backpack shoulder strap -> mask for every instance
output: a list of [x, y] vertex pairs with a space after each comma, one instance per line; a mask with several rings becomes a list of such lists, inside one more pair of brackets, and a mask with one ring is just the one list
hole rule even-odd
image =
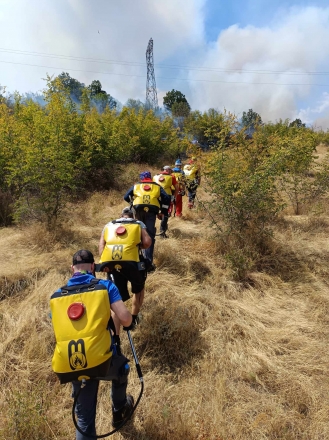
[[61, 287], [60, 290], [63, 291], [69, 291], [69, 292], [77, 290], [86, 289], [92, 290], [96, 284], [98, 284], [100, 280], [99, 279], [95, 279], [88, 283], [87, 283], [69, 286], [67, 285]]
[[117, 224], [121, 224], [119, 223], [128, 224], [134, 224], [138, 222], [136, 219], [128, 220], [128, 222], [125, 218], [124, 220], [114, 220], [110, 223]]

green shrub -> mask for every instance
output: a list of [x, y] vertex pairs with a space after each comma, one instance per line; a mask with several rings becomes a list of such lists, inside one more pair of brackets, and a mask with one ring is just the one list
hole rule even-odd
[[218, 134], [217, 138], [221, 138], [222, 132], [226, 133], [228, 126], [232, 133], [229, 148], [217, 148], [210, 153], [205, 172], [207, 183], [207, 191], [212, 195], [212, 201], [208, 204], [214, 214], [218, 216], [223, 223], [221, 238], [224, 242], [222, 248], [228, 262], [235, 274], [236, 278], [243, 278], [257, 263], [270, 244], [272, 231], [271, 226], [273, 222], [285, 205], [285, 200], [281, 193], [286, 193], [299, 202], [312, 198], [317, 194], [322, 194], [328, 187], [325, 168], [319, 173], [319, 168], [310, 181], [305, 179], [314, 164], [314, 152], [316, 137], [310, 129], [303, 128], [289, 127], [286, 121], [273, 125], [257, 126], [252, 138], [248, 140], [243, 131], [236, 131], [237, 121], [231, 114], [225, 120], [226, 127]]

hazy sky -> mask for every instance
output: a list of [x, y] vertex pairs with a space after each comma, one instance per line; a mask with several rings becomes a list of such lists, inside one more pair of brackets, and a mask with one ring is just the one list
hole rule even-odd
[[300, 117], [303, 121], [325, 129], [329, 128], [329, 4], [327, 0], [185, 0], [0, 0], [0, 86], [6, 86], [8, 92], [37, 92], [44, 88], [46, 74], [57, 75], [63, 71], [87, 85], [94, 79], [99, 79], [107, 92], [124, 104], [128, 98], [145, 100], [146, 73], [145, 52], [149, 39], [153, 37], [156, 82], [160, 107], [165, 93], [174, 88], [184, 93], [193, 109], [206, 110], [211, 107], [221, 110], [225, 108], [239, 115], [251, 108], [259, 113], [265, 121]]

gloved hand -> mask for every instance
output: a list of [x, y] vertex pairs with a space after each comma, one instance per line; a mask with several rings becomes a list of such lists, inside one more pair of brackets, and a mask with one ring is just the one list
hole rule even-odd
[[127, 327], [123, 326], [123, 330], [126, 331], [131, 331], [135, 329], [136, 328], [136, 324], [134, 320], [134, 319], [133, 317], [131, 324], [128, 326]]
[[136, 326], [140, 323], [140, 315], [138, 314], [136, 315], [132, 315], [133, 319], [133, 323], [134, 322]]

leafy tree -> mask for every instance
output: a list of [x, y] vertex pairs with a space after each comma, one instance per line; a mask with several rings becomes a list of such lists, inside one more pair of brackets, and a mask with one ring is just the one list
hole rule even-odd
[[141, 101], [138, 99], [128, 99], [126, 103], [125, 102], [125, 107], [127, 107], [133, 109], [138, 113], [141, 109], [142, 110], [146, 109], [145, 104]]
[[[84, 84], [73, 78], [66, 72], [62, 72], [57, 78], [58, 78], [64, 87], [69, 93], [71, 98], [79, 103], [83, 107], [81, 111], [85, 111], [88, 107], [92, 106], [96, 107], [98, 111], [102, 113], [107, 106], [111, 109], [115, 109], [117, 104], [115, 99], [104, 90], [102, 88], [102, 83], [98, 80], [93, 80], [87, 88]], [[89, 103], [88, 105], [87, 100]]]
[[190, 112], [190, 107], [187, 102], [175, 102], [172, 106], [172, 115], [175, 119], [175, 121], [177, 124], [180, 130], [183, 130], [185, 121]]
[[152, 110], [146, 112], [141, 110], [137, 113], [132, 109], [125, 107], [114, 122], [112, 137], [109, 141], [117, 150], [122, 152], [122, 162], [126, 163], [133, 162], [142, 163], [144, 162], [153, 163], [161, 156], [173, 150], [176, 151], [176, 147], [179, 142], [176, 131], [173, 127], [173, 123], [170, 117], [161, 120], [156, 116]]
[[31, 99], [27, 100], [17, 93], [13, 96], [11, 108], [5, 102], [0, 103], [0, 224], [9, 224], [11, 215], [11, 207], [14, 207], [16, 221], [23, 221], [36, 219], [45, 223], [50, 228], [54, 227], [65, 211], [67, 202], [75, 195], [78, 187], [80, 196], [84, 196], [91, 188], [100, 190], [109, 189], [114, 182], [121, 164], [132, 162], [146, 162], [153, 164], [161, 157], [171, 159], [185, 149], [185, 143], [177, 135], [177, 130], [173, 124], [173, 119], [165, 114], [161, 119], [152, 111], [147, 111], [142, 108], [137, 112], [134, 108], [125, 107], [120, 114], [106, 106], [102, 113], [96, 111], [93, 100], [99, 96], [103, 96], [108, 100], [108, 94], [99, 92], [101, 85], [96, 82], [91, 89], [86, 87], [82, 89], [81, 102], [79, 106], [73, 102], [69, 88], [59, 77], [54, 79], [47, 77], [47, 86], [42, 95], [46, 103], [43, 107]]
[[238, 122], [235, 116], [229, 114], [224, 117], [224, 126], [221, 131], [225, 133], [229, 130], [236, 133], [232, 138], [230, 148], [216, 149], [209, 153], [208, 162], [204, 170], [207, 183], [207, 190], [212, 197], [209, 207], [216, 218], [221, 218], [221, 230], [219, 234], [222, 244], [222, 251], [237, 279], [244, 279], [260, 257], [260, 253], [266, 244], [270, 233], [269, 226], [282, 207], [278, 200], [275, 185], [276, 173], [275, 158], [263, 152], [262, 139], [255, 138], [252, 143], [247, 140], [243, 131], [235, 131]]
[[202, 113], [199, 111], [192, 111], [184, 123], [186, 133], [196, 139], [203, 146], [224, 146], [226, 137], [230, 131], [230, 127], [225, 124], [225, 115], [219, 112], [215, 109], [210, 109], [206, 112]]
[[284, 123], [276, 124], [279, 134], [275, 153], [278, 163], [282, 172], [278, 178], [277, 185], [281, 195], [285, 195], [292, 207], [296, 215], [301, 214], [301, 207], [306, 204], [319, 198], [328, 188], [327, 179], [325, 177], [328, 172], [328, 166], [323, 163], [320, 167], [315, 161], [315, 157], [314, 152], [317, 144], [318, 136], [310, 129], [304, 127], [290, 126], [286, 120]]
[[69, 91], [70, 95], [74, 97], [76, 100], [80, 101], [81, 99], [82, 93], [85, 86], [84, 84], [73, 78], [67, 72], [63, 72], [57, 77], [63, 85], [65, 89]]
[[172, 106], [171, 110], [174, 117], [179, 117], [184, 118], [188, 116], [190, 112], [190, 107], [187, 102], [175, 102]]
[[163, 103], [165, 108], [170, 111], [172, 111], [172, 108], [174, 104], [179, 103], [185, 103], [189, 110], [190, 110], [190, 106], [184, 94], [183, 94], [179, 91], [173, 89], [172, 91], [167, 92], [163, 99]]
[[224, 125], [229, 126], [232, 133], [230, 148], [213, 150], [209, 155], [209, 161], [204, 172], [208, 179], [208, 190], [214, 199], [209, 205], [222, 221], [222, 230], [223, 252], [238, 278], [244, 278], [248, 271], [261, 261], [263, 253], [268, 251], [268, 244], [271, 239], [271, 224], [281, 210], [286, 206], [289, 200], [298, 214], [302, 204], [308, 203], [324, 194], [329, 189], [328, 166], [320, 166], [315, 163], [314, 148], [318, 137], [312, 130], [305, 128], [291, 128], [288, 121], [263, 126], [257, 125], [251, 141], [246, 138], [243, 130], [236, 131], [237, 122], [233, 116], [224, 118]]
[[325, 132], [322, 130], [318, 132], [318, 144], [322, 143], [328, 146], [329, 144], [329, 130], [328, 128], [326, 132]]
[[304, 128], [306, 127], [306, 124], [301, 121], [301, 119], [296, 119], [290, 123], [289, 126], [289, 127]]
[[5, 100], [4, 94], [5, 90], [1, 85], [0, 88], [0, 104], [4, 102]]
[[9, 183], [8, 185], [9, 166], [10, 162], [14, 155], [13, 143], [15, 138], [16, 132], [15, 121], [11, 110], [8, 106], [5, 97], [2, 103], [0, 100], [0, 225], [6, 226], [12, 223], [13, 217], [13, 208], [14, 200], [13, 198], [14, 194], [13, 189]]
[[242, 126], [248, 129], [254, 130], [257, 125], [261, 125], [262, 124], [262, 120], [260, 115], [251, 109], [249, 109], [248, 112], [243, 112], [243, 114], [241, 120]]
[[102, 90], [102, 86], [100, 81], [98, 80], [93, 80], [91, 84], [88, 87], [89, 92], [90, 90], [90, 95], [91, 101], [101, 113], [105, 110], [106, 106], [112, 109], [116, 108], [117, 103], [116, 103], [115, 99], [104, 90]]
[[102, 90], [102, 86], [99, 80], [93, 80], [91, 84], [88, 87], [91, 93], [91, 97], [94, 97], [101, 94], [106, 95], [107, 95], [106, 91]]
[[15, 113], [16, 125], [16, 135], [12, 147], [14, 153], [10, 160], [8, 181], [16, 190], [16, 219], [36, 219], [46, 223], [49, 229], [54, 227], [77, 183], [77, 170], [74, 165], [76, 158], [74, 151], [75, 146], [80, 144], [76, 132], [78, 115], [72, 107], [69, 93], [59, 79], [52, 80], [48, 77], [48, 87], [44, 94], [47, 104], [45, 109], [31, 101], [26, 105], [17, 104]]
[[90, 90], [86, 88], [84, 88], [82, 92], [81, 98], [81, 102], [80, 109], [84, 114], [88, 113], [91, 109], [91, 101]]

